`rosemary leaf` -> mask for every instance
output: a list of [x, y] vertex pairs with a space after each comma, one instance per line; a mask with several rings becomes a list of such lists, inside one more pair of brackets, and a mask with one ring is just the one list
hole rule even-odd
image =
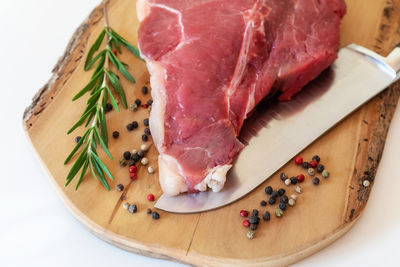
[[83, 89], [78, 93], [74, 96], [72, 100], [74, 101], [78, 99], [86, 93], [91, 90], [92, 90], [96, 83], [98, 78], [102, 75], [104, 75], [104, 71], [99, 71]]
[[141, 58], [139, 50], [133, 46], [126, 40], [118, 34], [113, 30], [111, 28], [111, 32], [108, 32], [108, 33], [112, 38], [116, 39], [122, 43], [127, 49], [139, 59], [143, 61], [143, 59]]
[[101, 132], [101, 136], [104, 142], [106, 147], [108, 148], [108, 136], [107, 127], [107, 123], [105, 115], [104, 109], [101, 109], [100, 115], [101, 119], [100, 126]]
[[[79, 186], [81, 183], [87, 171], [88, 166], [89, 164], [89, 160], [88, 162], [87, 158], [82, 169], [80, 177], [77, 184], [75, 188], [75, 190], [78, 190]], [[72, 181], [71, 179], [70, 181]]]
[[102, 51], [96, 55], [96, 57], [91, 60], [88, 64], [87, 66], [87, 70], [88, 70], [95, 64], [98, 59], [104, 57], [106, 53], [106, 50], [104, 50]]
[[74, 155], [81, 146], [86, 140], [86, 139], [90, 132], [88, 130], [82, 137], [72, 151], [69, 155], [64, 162], [64, 164], [65, 166]]
[[108, 54], [110, 59], [113, 64], [122, 75], [129, 81], [133, 83], [136, 83], [135, 79], [132, 76], [126, 69], [125, 67], [120, 61], [113, 53], [111, 50], [111, 49], [108, 48]]
[[92, 155], [95, 160], [98, 164], [99, 166], [104, 172], [111, 180], [115, 180], [114, 179], [113, 177], [108, 169], [96, 154], [93, 153]]
[[117, 76], [110, 70], [109, 72], [107, 71], [105, 71], [110, 81], [112, 86], [116, 93], [118, 93], [119, 97], [120, 97], [124, 107], [127, 108], [127, 105], [126, 96], [123, 89], [121, 84]]
[[90, 114], [90, 112], [92, 112], [96, 107], [96, 105], [94, 105], [94, 106], [90, 108], [87, 112], [84, 113], [78, 121], [78, 122], [73, 125], [72, 128], [66, 133], [68, 134], [72, 133], [75, 129], [81, 125]]
[[100, 167], [99, 167], [97, 162], [95, 161], [93, 155], [95, 154], [92, 154], [92, 157], [90, 159], [94, 168], [95, 173], [97, 173], [97, 175], [100, 181], [103, 185], [109, 192], [110, 188], [107, 182], [103, 172]]
[[100, 135], [99, 130], [98, 132], [97, 128], [95, 128], [95, 132], [97, 136], [97, 138], [99, 141], [104, 150], [111, 160], [112, 158], [113, 160], [113, 158], [110, 153], [108, 149], [101, 136]]
[[117, 112], [119, 113], [120, 111], [115, 99], [112, 94], [107, 84], [105, 87], [107, 89], [111, 102], [113, 106], [116, 111]]
[[85, 72], [86, 71], [90, 69], [89, 64], [92, 60], [94, 54], [99, 48], [101, 44], [102, 43], [106, 33], [106, 29], [103, 29], [103, 30], [100, 34], [96, 40], [93, 44], [88, 53], [86, 60], [84, 70], [85, 68]]

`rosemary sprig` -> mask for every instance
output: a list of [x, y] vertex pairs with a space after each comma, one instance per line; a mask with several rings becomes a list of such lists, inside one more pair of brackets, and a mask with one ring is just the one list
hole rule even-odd
[[[111, 190], [105, 177], [108, 176], [112, 181], [114, 178], [106, 166], [99, 157], [97, 151], [98, 144], [100, 145], [108, 156], [113, 159], [108, 147], [108, 141], [107, 126], [105, 112], [105, 107], [109, 98], [114, 109], [119, 113], [119, 108], [111, 89], [119, 96], [124, 107], [127, 108], [126, 96], [119, 77], [109, 68], [110, 62], [120, 74], [126, 78], [130, 82], [135, 83], [135, 80], [126, 68], [127, 64], [120, 61], [116, 55], [122, 53], [121, 46], [123, 46], [137, 57], [141, 59], [138, 50], [127, 41], [115, 32], [109, 25], [107, 13], [107, 3], [104, 3], [104, 13], [106, 24], [104, 28], [89, 50], [84, 67], [85, 71], [89, 70], [97, 63], [94, 72], [88, 84], [79, 92], [73, 98], [73, 102], [89, 92], [90, 94], [86, 108], [78, 121], [72, 127], [68, 132], [68, 135], [84, 123], [87, 130], [75, 147], [66, 159], [64, 164], [68, 163], [81, 147], [83, 148], [69, 172], [66, 178], [66, 187], [75, 178], [80, 170], [81, 170], [76, 187], [77, 190], [83, 179], [89, 167], [89, 169], [95, 179], [100, 181], [107, 190]], [[105, 47], [102, 51], [98, 52], [106, 37], [107, 39]]]

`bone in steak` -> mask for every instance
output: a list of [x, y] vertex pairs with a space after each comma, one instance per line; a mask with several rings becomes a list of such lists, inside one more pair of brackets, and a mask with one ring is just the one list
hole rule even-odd
[[346, 11], [344, 0], [139, 0], [137, 6], [138, 16], [141, 23], [139, 31], [139, 45], [141, 53], [146, 62], [151, 75], [152, 95], [154, 101], [150, 119], [150, 127], [155, 144], [159, 152], [159, 174], [161, 187], [166, 195], [176, 195], [182, 192], [204, 191], [209, 187], [216, 191], [223, 189], [227, 172], [231, 167], [232, 160], [236, 157], [243, 147], [237, 137], [244, 121], [249, 113], [261, 99], [281, 91], [279, 100], [288, 100], [305, 85], [317, 76], [336, 59], [339, 42], [339, 33], [340, 21]]

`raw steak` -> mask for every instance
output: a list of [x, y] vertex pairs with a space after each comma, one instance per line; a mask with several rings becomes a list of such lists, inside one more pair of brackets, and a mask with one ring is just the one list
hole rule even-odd
[[328, 67], [337, 57], [340, 21], [346, 11], [344, 0], [154, 0], [139, 0], [137, 6], [138, 15], [141, 22], [139, 33], [139, 45], [141, 53], [146, 61], [151, 75], [152, 95], [154, 101], [150, 119], [150, 127], [156, 147], [160, 153], [159, 160], [160, 183], [165, 194], [176, 195], [182, 192], [206, 191], [208, 187], [218, 191], [222, 189], [233, 160], [244, 146], [236, 139], [247, 115], [261, 99], [280, 92], [279, 100], [288, 100], [306, 84]]

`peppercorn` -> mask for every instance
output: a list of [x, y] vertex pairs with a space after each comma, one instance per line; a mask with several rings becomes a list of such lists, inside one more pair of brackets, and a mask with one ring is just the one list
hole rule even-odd
[[266, 206], [267, 204], [268, 203], [264, 200], [263, 199], [260, 203], [260, 206]]
[[154, 172], [154, 168], [151, 166], [148, 167], [148, 172], [149, 174], [153, 174]]
[[143, 122], [145, 126], [149, 126], [149, 119], [147, 118], [143, 120]]
[[137, 179], [137, 174], [135, 173], [130, 173], [130, 178], [132, 181]]
[[142, 108], [147, 109], [149, 106], [150, 105], [144, 104], [143, 103]]
[[133, 204], [129, 206], [128, 211], [131, 213], [136, 213], [137, 211], [137, 206], [134, 204]]
[[141, 164], [145, 166], [146, 165], [148, 164], [148, 158], [145, 157], [141, 159]]
[[248, 220], [249, 220], [250, 224], [258, 224], [259, 222], [259, 218], [255, 215], [251, 215]]
[[75, 142], [78, 143], [80, 142], [78, 141], [80, 141], [82, 137], [80, 136], [76, 136], [75, 138]]
[[315, 160], [313, 160], [309, 163], [309, 167], [314, 168], [316, 168], [318, 164], [319, 163]]
[[291, 183], [291, 179], [286, 179], [284, 183], [285, 183], [285, 185], [289, 186]]
[[149, 136], [151, 135], [151, 132], [149, 128], [145, 128], [144, 131], [145, 134]]
[[119, 160], [119, 163], [121, 167], [125, 167], [127, 165], [127, 161], [126, 163], [125, 158], [124, 160], [123, 158]]
[[274, 197], [270, 197], [268, 201], [269, 204], [272, 205], [276, 203], [276, 198]]
[[253, 239], [254, 237], [255, 231], [250, 231], [252, 230], [248, 231], [246, 235], [248, 239]]
[[148, 87], [147, 86], [143, 86], [141, 90], [143, 94], [147, 94], [148, 92]]
[[257, 224], [250, 224], [250, 230], [255, 231], [257, 228]]
[[298, 194], [301, 194], [302, 192], [302, 187], [301, 186], [297, 186], [296, 185], [295, 190]]
[[273, 191], [273, 188], [271, 186], [267, 186], [265, 189], [265, 193], [268, 195], [271, 195]]
[[129, 172], [132, 173], [136, 173], [137, 171], [137, 167], [135, 166], [130, 166], [129, 168]]
[[302, 174], [299, 174], [296, 178], [299, 183], [300, 183], [304, 182], [305, 178], [306, 177]]
[[287, 206], [286, 205], [285, 203], [280, 203], [279, 206], [280, 209], [284, 211], [285, 211]]
[[136, 103], [132, 104], [129, 105], [129, 110], [133, 112], [137, 110], [138, 107]]
[[140, 158], [138, 154], [139, 153], [135, 153], [131, 155], [131, 159], [137, 162]]
[[240, 212], [240, 216], [244, 217], [248, 217], [249, 213], [247, 210], [241, 210]]
[[111, 111], [113, 107], [112, 104], [108, 103], [106, 103], [105, 108], [105, 112], [107, 112]]
[[292, 199], [296, 200], [297, 198], [298, 197], [294, 194], [293, 194], [289, 197]]
[[132, 124], [132, 125], [134, 129], [138, 128], [138, 126], [139, 126], [137, 121], [133, 121]]
[[151, 99], [147, 101], [147, 105], [150, 106], [153, 104], [153, 99], [152, 101]]
[[320, 164], [319, 163], [316, 169], [318, 173], [322, 173], [324, 169], [324, 165]]
[[313, 162], [314, 160], [319, 163], [320, 161], [320, 157], [318, 155], [314, 155], [312, 158]]
[[122, 192], [124, 190], [124, 186], [121, 184], [117, 184], [116, 187], [116, 189], [118, 192]]
[[296, 156], [294, 160], [296, 165], [301, 165], [303, 162], [303, 158], [299, 156], [297, 156], [297, 158]]
[[252, 215], [257, 216], [258, 216], [259, 212], [257, 209], [253, 209], [252, 211]]
[[148, 140], [148, 135], [144, 134], [142, 136], [142, 141], [147, 142]]
[[152, 211], [149, 207], [146, 211], [147, 214], [151, 214], [152, 212]]
[[325, 178], [329, 178], [330, 174], [329, 171], [325, 170], [322, 172], [322, 176]]
[[131, 153], [129, 151], [125, 151], [123, 154], [123, 158], [126, 160], [129, 160], [131, 157]]
[[311, 176], [314, 176], [315, 174], [315, 172], [313, 168], [309, 168], [308, 170], [308, 174]]
[[280, 197], [280, 202], [282, 203], [286, 203], [284, 204], [288, 203], [288, 197], [285, 195], [284, 195]]
[[294, 206], [296, 202], [295, 199], [291, 198], [290, 200], [289, 198], [288, 205], [290, 206]]
[[244, 227], [249, 227], [250, 225], [249, 219], [248, 221], [247, 219], [243, 221], [242, 224]]
[[132, 149], [131, 154], [132, 152], [132, 155], [137, 153], [137, 150], [136, 149]]
[[365, 187], [369, 187], [370, 185], [370, 181], [368, 180], [364, 180], [363, 183], [364, 188]]
[[271, 195], [272, 197], [277, 198], [279, 195], [277, 191], [273, 191]]
[[263, 216], [264, 221], [269, 221], [270, 219], [270, 213], [267, 211], [263, 213], [262, 218]]
[[314, 177], [312, 181], [314, 185], [318, 185], [320, 183], [320, 179], [317, 177], [315, 177], [315, 179]]
[[154, 220], [158, 220], [160, 217], [159, 213], [155, 211], [152, 213], [152, 217]]
[[279, 209], [278, 208], [275, 212], [276, 217], [280, 218], [281, 217], [282, 217], [284, 213], [283, 210]]
[[131, 159], [129, 162], [129, 167], [134, 166], [135, 166], [136, 163], [137, 162]]
[[137, 154], [139, 157], [140, 158], [144, 157], [144, 151], [140, 150], [139, 150], [138, 149]]
[[297, 185], [298, 179], [296, 177], [292, 177], [291, 179], [290, 177], [291, 184], [295, 185], [296, 183]]
[[127, 126], [126, 124], [126, 127], [128, 131], [132, 131], [134, 128], [132, 124], [128, 124]]
[[149, 147], [147, 144], [142, 144], [140, 148], [142, 151], [147, 151]]
[[286, 192], [285, 189], [282, 188], [278, 190], [278, 194], [279, 196], [283, 196], [285, 193]]
[[123, 204], [123, 208], [127, 210], [129, 208], [130, 204], [131, 203], [126, 202]]
[[115, 139], [119, 138], [119, 132], [118, 131], [114, 131], [112, 134], [113, 138]]
[[309, 167], [309, 163], [307, 162], [303, 162], [302, 165], [303, 170], [304, 169], [308, 169]]
[[154, 195], [152, 194], [148, 194], [147, 196], [147, 200], [151, 202], [154, 201]]
[[135, 102], [135, 103], [138, 107], [141, 106], [141, 100], [140, 99], [136, 99]]
[[280, 179], [284, 182], [288, 177], [285, 173], [281, 173], [280, 175]]

